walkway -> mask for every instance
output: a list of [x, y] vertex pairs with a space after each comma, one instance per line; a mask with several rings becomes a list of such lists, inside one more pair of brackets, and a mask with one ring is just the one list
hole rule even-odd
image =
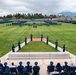
[[[12, 49], [11, 51], [2, 57], [0, 59], [3, 59], [7, 60], [8, 58], [8, 54], [12, 52]], [[41, 41], [41, 38], [33, 38], [32, 41]], [[74, 59], [76, 56], [69, 52], [70, 54], [71, 59]], [[48, 42], [49, 45], [55, 48], [55, 44], [54, 44], [50, 42]], [[21, 49], [24, 45], [25, 47], [25, 42], [24, 42], [21, 44]], [[27, 43], [31, 41], [30, 38], [27, 38]], [[46, 43], [46, 37], [45, 39], [44, 37], [42, 41]], [[58, 47], [58, 50], [62, 52], [62, 48]], [[15, 51], [18, 51], [18, 45], [15, 49]], [[66, 50], [65, 52], [67, 52]]]
[[[6, 59], [7, 61], [8, 57], [8, 54], [12, 52], [12, 50], [5, 55], [0, 58], [1, 59]], [[41, 39], [42, 38], [33, 38], [32, 41], [41, 41]], [[31, 41], [30, 38], [27, 38], [27, 43], [29, 43]], [[21, 45], [21, 49], [24, 45], [25, 47], [25, 43], [24, 41]], [[15, 52], [19, 51], [18, 50], [18, 45], [15, 49]], [[44, 37], [42, 41], [45, 42], [46, 41], [46, 37], [45, 39]]]

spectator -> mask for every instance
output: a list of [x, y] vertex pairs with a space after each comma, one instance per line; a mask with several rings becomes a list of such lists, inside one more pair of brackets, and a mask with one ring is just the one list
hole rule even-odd
[[14, 65], [13, 61], [10, 67], [11, 74], [12, 73], [16, 74], [15, 73], [17, 74], [17, 67], [18, 66]]
[[54, 71], [54, 67], [56, 67], [52, 64], [55, 64], [51, 61], [49, 66], [47, 66], [47, 69], [48, 75], [49, 73]]
[[0, 66], [0, 75], [3, 75], [3, 67]]
[[3, 75], [3, 64], [1, 63], [1, 59], [0, 61], [0, 75]]
[[18, 67], [17, 67], [19, 75], [20, 74], [22, 74], [24, 67], [22, 64], [22, 62], [20, 60]]
[[33, 73], [34, 75], [37, 74], [38, 75], [39, 73], [40, 67], [38, 65], [37, 67], [38, 63], [38, 62], [33, 63], [36, 65], [34, 66], [33, 69]]
[[7, 67], [6, 66], [5, 71], [3, 75], [10, 75], [10, 69]]
[[27, 72], [32, 73], [32, 66], [30, 66], [30, 62], [28, 61], [26, 64], [28, 65], [24, 67], [27, 69]]
[[57, 68], [54, 68], [54, 71], [49, 73], [51, 74], [49, 75], [55, 74], [59, 74], [59, 71], [58, 73]]
[[62, 67], [60, 63], [58, 62], [56, 66], [58, 72], [61, 72], [62, 71]]
[[73, 67], [75, 66], [72, 62], [70, 66]]
[[69, 69], [65, 68], [64, 67], [64, 71], [60, 74], [63, 75], [70, 75], [70, 74], [67, 70]]
[[4, 62], [3, 71], [4, 73], [5, 71], [5, 69], [10, 67], [7, 66], [7, 62]]
[[63, 67], [63, 72], [66, 67], [67, 73], [69, 70], [70, 66], [68, 66], [68, 62], [64, 62], [65, 65]]
[[75, 72], [76, 68], [76, 66], [72, 63], [71, 63], [69, 71], [72, 72], [72, 71]]
[[3, 63], [2, 65], [1, 60], [0, 61], [0, 67], [3, 67]]
[[22, 75], [30, 75], [30, 73], [28, 73], [26, 68], [24, 68], [23, 71]]

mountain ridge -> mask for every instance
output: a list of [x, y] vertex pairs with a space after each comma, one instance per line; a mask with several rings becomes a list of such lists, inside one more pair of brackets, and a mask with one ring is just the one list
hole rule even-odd
[[59, 13], [60, 15], [64, 15], [66, 17], [76, 17], [76, 12], [64, 11]]

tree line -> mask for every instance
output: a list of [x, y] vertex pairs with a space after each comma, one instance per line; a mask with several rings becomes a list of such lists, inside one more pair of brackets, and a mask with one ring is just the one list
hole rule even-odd
[[7, 16], [0, 17], [0, 19], [39, 19], [48, 18], [53, 19], [51, 18], [56, 18], [58, 16], [54, 15], [51, 15], [47, 16], [49, 15], [44, 15], [41, 13], [36, 13], [32, 14], [30, 13], [26, 14], [22, 13], [24, 14], [18, 13], [14, 14], [13, 15], [11, 14], [5, 15]]

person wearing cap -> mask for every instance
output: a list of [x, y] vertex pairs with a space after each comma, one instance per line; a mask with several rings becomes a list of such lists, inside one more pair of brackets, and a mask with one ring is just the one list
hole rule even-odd
[[7, 67], [7, 62], [4, 62], [3, 71], [4, 73], [5, 71], [5, 69], [10, 67], [8, 65]]
[[33, 67], [33, 75], [37, 74], [38, 75], [40, 70], [40, 67], [38, 66], [38, 62], [33, 63], [36, 65], [34, 66]]
[[47, 69], [48, 75], [49, 73], [54, 71], [55, 66], [53, 65], [54, 63], [55, 62], [51, 61], [49, 66], [47, 66]]
[[23, 64], [22, 61], [20, 61], [18, 67], [17, 67], [19, 75], [20, 74], [22, 74], [24, 67], [22, 64]]
[[65, 61], [64, 64], [66, 65], [63, 65], [63, 72], [66, 68], [67, 71], [67, 73], [70, 67], [68, 64], [69, 63]]
[[32, 66], [31, 66], [29, 61], [26, 62], [27, 65], [25, 67], [27, 70], [27, 72], [32, 73]]

